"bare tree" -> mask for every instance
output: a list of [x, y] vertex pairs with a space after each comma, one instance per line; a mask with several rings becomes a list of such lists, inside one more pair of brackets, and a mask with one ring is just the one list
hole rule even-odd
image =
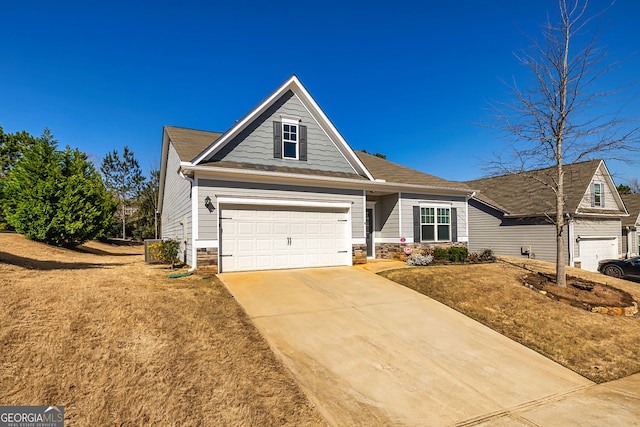
[[519, 173], [544, 167], [554, 167], [551, 178], [544, 181], [545, 186], [555, 193], [555, 212], [547, 217], [556, 227], [557, 254], [556, 259], [557, 286], [566, 287], [564, 231], [565, 225], [564, 165], [598, 156], [626, 161], [628, 152], [637, 150], [638, 134], [638, 125], [631, 125], [616, 112], [607, 108], [623, 93], [619, 90], [603, 91], [596, 84], [613, 69], [615, 64], [606, 64], [606, 50], [597, 45], [598, 22], [604, 11], [594, 14], [588, 14], [588, 0], [558, 0], [559, 16], [554, 20], [548, 17], [540, 39], [531, 39], [533, 47], [515, 57], [530, 70], [533, 82], [530, 89], [521, 89], [515, 81], [509, 85], [515, 98], [511, 103], [498, 103], [493, 105], [498, 113], [498, 127], [511, 140], [508, 149], [492, 163], [492, 168], [503, 173]]

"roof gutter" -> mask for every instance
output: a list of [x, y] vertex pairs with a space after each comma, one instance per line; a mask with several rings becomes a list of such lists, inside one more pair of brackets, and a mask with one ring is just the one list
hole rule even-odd
[[429, 190], [431, 192], [445, 193], [446, 194], [454, 193], [466, 196], [474, 192], [474, 190], [449, 187], [432, 186], [413, 184], [396, 183], [376, 180], [372, 181], [367, 179], [357, 179], [337, 177], [299, 174], [291, 173], [267, 171], [248, 171], [243, 169], [229, 168], [214, 168], [210, 166], [188, 165], [182, 164], [180, 168], [181, 175], [185, 175], [196, 173], [201, 173], [204, 175], [211, 175], [217, 178], [221, 177], [243, 181], [256, 181], [250, 178], [256, 178], [263, 182], [267, 181], [276, 182], [293, 182], [291, 181], [328, 185], [339, 188], [352, 188], [377, 190], [400, 191], [412, 190], [419, 191]]

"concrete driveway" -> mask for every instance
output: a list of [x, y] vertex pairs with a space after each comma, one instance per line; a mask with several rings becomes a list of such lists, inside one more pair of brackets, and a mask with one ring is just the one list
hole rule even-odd
[[[523, 425], [567, 425], [567, 403], [573, 395], [586, 397], [581, 404], [586, 410], [593, 383], [523, 346], [431, 299], [358, 267], [326, 268], [244, 273], [223, 273], [220, 277], [325, 417], [334, 425]], [[630, 396], [629, 404], [633, 415], [637, 402]], [[564, 422], [549, 424], [553, 419]], [[615, 387], [605, 393], [616, 393]], [[603, 419], [594, 419], [599, 426]], [[582, 414], [576, 420], [585, 421]]]

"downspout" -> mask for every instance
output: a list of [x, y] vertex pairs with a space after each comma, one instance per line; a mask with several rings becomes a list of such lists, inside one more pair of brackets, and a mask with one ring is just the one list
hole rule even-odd
[[[189, 273], [193, 273], [197, 268], [197, 258], [193, 252], [195, 248], [195, 243], [192, 238], [192, 266], [188, 271]], [[184, 174], [185, 173], [181, 170], [183, 169], [179, 170], [179, 176], [183, 179], [189, 181], [191, 185], [191, 190], [190, 190], [192, 193], [195, 180]], [[192, 212], [192, 229], [191, 231], [193, 236], [193, 215], [196, 213]], [[193, 207], [192, 206], [192, 211], [193, 211]], [[186, 246], [186, 241], [185, 244]]]
[[474, 198], [477, 193], [478, 192], [474, 191], [469, 195], [465, 196], [466, 200], [465, 218], [466, 224], [467, 243], [467, 247], [470, 251], [470, 235], [469, 214], [469, 200], [473, 198]]
[[574, 227], [574, 218], [567, 212], [568, 228], [568, 240], [569, 246], [568, 244], [569, 256], [569, 266], [572, 267], [574, 266], [574, 254], [575, 250], [574, 245], [575, 241], [574, 234], [575, 234]]

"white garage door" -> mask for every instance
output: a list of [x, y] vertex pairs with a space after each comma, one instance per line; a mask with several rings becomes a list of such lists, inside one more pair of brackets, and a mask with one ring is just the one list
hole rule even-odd
[[598, 263], [599, 261], [607, 259], [614, 259], [618, 258], [618, 241], [616, 237], [608, 238], [589, 238], [581, 237], [579, 244], [581, 268], [590, 271], [597, 271]]
[[264, 207], [233, 205], [223, 205], [220, 214], [221, 240], [220, 260], [222, 272], [330, 266], [351, 265], [351, 250], [348, 211], [344, 209], [320, 208], [306, 208], [271, 206]]

